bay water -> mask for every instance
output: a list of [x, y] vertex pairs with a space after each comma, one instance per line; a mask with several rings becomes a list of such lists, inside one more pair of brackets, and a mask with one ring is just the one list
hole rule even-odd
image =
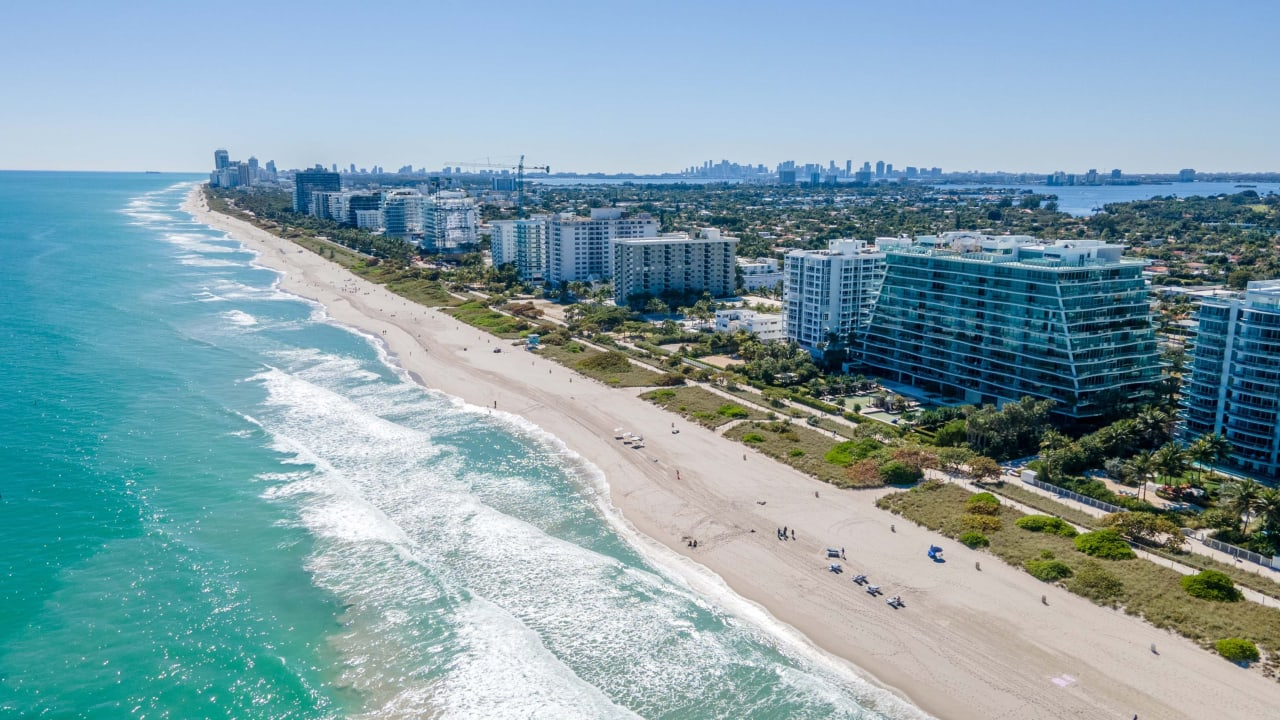
[[236, 242], [194, 221], [178, 207], [198, 178], [167, 175], [0, 172], [0, 718], [907, 718], [920, 713], [807, 645], [708, 577], [693, 580], [677, 558], [630, 534], [607, 502], [607, 478], [556, 440], [514, 418], [494, 416], [411, 382], [377, 341], [331, 322], [321, 307], [278, 290], [277, 277]]

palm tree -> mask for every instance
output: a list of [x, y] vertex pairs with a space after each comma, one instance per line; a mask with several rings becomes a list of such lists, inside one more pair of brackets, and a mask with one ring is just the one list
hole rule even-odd
[[1221, 487], [1219, 491], [1220, 504], [1235, 513], [1239, 519], [1239, 529], [1243, 533], [1247, 524], [1246, 518], [1256, 507], [1262, 488], [1259, 484], [1252, 480], [1244, 479], [1225, 483]]
[[1187, 465], [1187, 455], [1185, 451], [1173, 443], [1166, 443], [1153, 454], [1155, 468], [1165, 477], [1166, 481], [1173, 477], [1179, 477], [1185, 472]]
[[1156, 468], [1156, 462], [1152, 452], [1144, 450], [1133, 456], [1126, 464], [1126, 474], [1138, 481], [1144, 500], [1147, 481]]
[[1273, 488], [1262, 488], [1252, 506], [1255, 517], [1260, 520], [1262, 530], [1270, 534], [1280, 531], [1280, 490]]
[[1201, 474], [1201, 467], [1213, 460], [1214, 452], [1205, 436], [1198, 438], [1190, 444], [1186, 451], [1188, 457], [1196, 468], [1197, 484]]
[[1136, 418], [1137, 430], [1139, 435], [1146, 444], [1153, 447], [1169, 438], [1170, 415], [1156, 408], [1149, 407], [1142, 410]]

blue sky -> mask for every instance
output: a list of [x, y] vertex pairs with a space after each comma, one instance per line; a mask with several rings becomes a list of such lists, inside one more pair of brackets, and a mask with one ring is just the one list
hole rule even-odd
[[275, 159], [281, 168], [323, 164], [439, 167], [447, 162], [511, 161], [524, 152], [529, 162], [572, 171], [668, 171], [722, 157], [742, 163], [880, 161], [946, 169], [1175, 171], [1183, 166], [1206, 170], [1280, 170], [1280, 94], [1274, 89], [1280, 57], [1280, 2], [1127, 1], [914, 2], [603, 2], [408, 1], [350, 2], [141, 2], [47, 0], [7, 5], [0, 54], [6, 101], [0, 105], [0, 169], [206, 170], [214, 147], [227, 147], [234, 158]]

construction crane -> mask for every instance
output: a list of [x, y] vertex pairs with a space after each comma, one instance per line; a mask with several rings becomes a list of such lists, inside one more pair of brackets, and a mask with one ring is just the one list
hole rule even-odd
[[524, 215], [523, 197], [524, 187], [524, 174], [526, 170], [533, 171], [540, 171], [550, 174], [551, 170], [550, 166], [525, 166], [525, 156], [521, 154], [518, 164], [514, 166], [504, 164], [451, 162], [445, 164], [460, 167], [502, 169], [517, 171], [517, 217], [523, 219]]

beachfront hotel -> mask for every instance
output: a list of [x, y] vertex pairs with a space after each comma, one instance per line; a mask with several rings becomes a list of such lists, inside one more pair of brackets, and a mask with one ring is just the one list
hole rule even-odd
[[1057, 400], [1055, 412], [1069, 417], [1086, 418], [1107, 414], [1117, 403], [1139, 401], [1149, 397], [1162, 375], [1140, 259], [1122, 257], [1123, 246], [1092, 240], [1044, 242], [1027, 236], [990, 236], [969, 232], [954, 232], [908, 240], [883, 239], [876, 244], [885, 252], [885, 280], [862, 346], [864, 364], [884, 377], [976, 404], [998, 404], [1028, 396]]
[[658, 235], [658, 221], [646, 213], [625, 216], [620, 208], [594, 208], [587, 218], [564, 214], [551, 217], [548, 229], [548, 258], [547, 279], [554, 284], [576, 281], [595, 281], [611, 279], [612, 241], [623, 238], [654, 237]]
[[785, 336], [811, 352], [819, 352], [832, 342], [853, 345], [869, 324], [885, 272], [885, 254], [859, 240], [842, 239], [831, 241], [827, 250], [791, 250], [784, 258], [784, 288], [783, 311]]
[[1184, 377], [1180, 434], [1188, 441], [1200, 436], [1215, 433], [1225, 436], [1232, 445], [1230, 464], [1246, 473], [1271, 480], [1280, 479], [1280, 280], [1250, 282], [1244, 292], [1203, 299], [1196, 313], [1198, 324], [1189, 372]]
[[514, 265], [521, 280], [535, 282], [540, 282], [546, 279], [548, 216], [536, 216], [528, 219], [497, 221], [492, 222], [491, 249], [493, 266]]
[[638, 297], [656, 297], [671, 293], [684, 295], [708, 293], [713, 297], [732, 296], [736, 288], [735, 253], [738, 238], [723, 235], [715, 228], [703, 228], [697, 237], [676, 233], [652, 237], [618, 238], [612, 244], [613, 261], [612, 268], [615, 303], [621, 306]]

